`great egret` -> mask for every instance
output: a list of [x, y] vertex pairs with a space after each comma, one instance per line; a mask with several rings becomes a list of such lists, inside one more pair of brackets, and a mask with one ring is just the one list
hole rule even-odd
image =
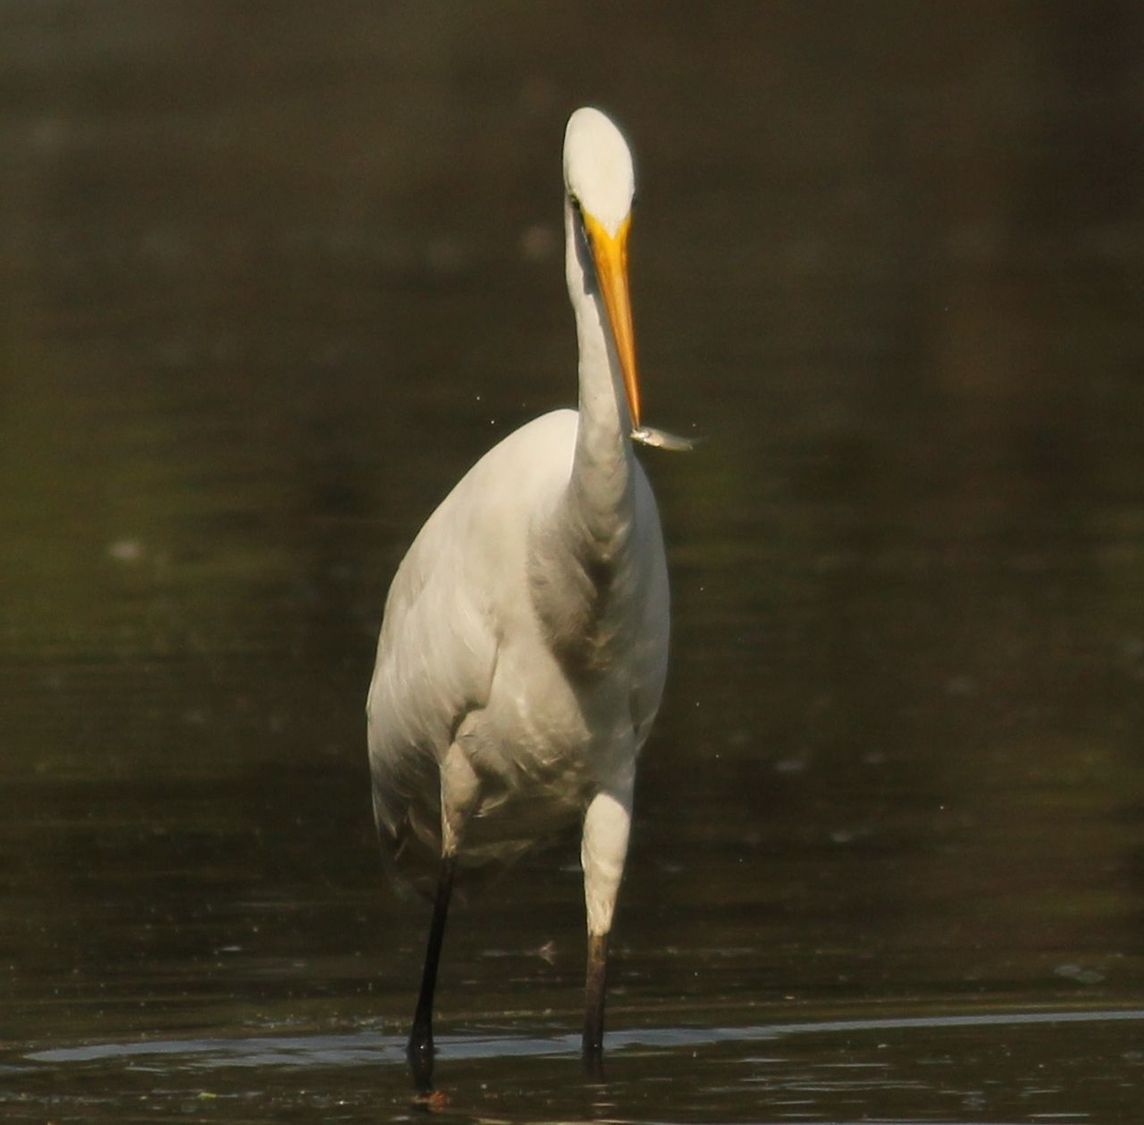
[[600, 1069], [608, 940], [628, 846], [636, 759], [660, 704], [668, 656], [669, 590], [660, 522], [651, 486], [633, 454], [632, 437], [650, 444], [675, 444], [666, 435], [642, 428], [627, 267], [634, 175], [631, 154], [617, 126], [596, 108], [580, 108], [568, 121], [564, 144], [566, 275], [579, 344], [579, 409], [546, 413], [507, 436], [470, 469], [425, 523], [402, 562], [389, 590], [367, 706], [374, 813], [392, 868], [435, 896], [421, 985], [407, 1051], [415, 1085], [424, 1092], [432, 1088], [432, 1006], [439, 956], [455, 872], [510, 860], [562, 824], [582, 816], [582, 860], [588, 936], [583, 1055], [590, 1073]]

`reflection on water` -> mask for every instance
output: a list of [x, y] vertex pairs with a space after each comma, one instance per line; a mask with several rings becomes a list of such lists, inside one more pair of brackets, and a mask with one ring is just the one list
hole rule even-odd
[[[599, 100], [629, 126], [639, 157], [642, 202], [633, 239], [634, 298], [650, 423], [707, 438], [686, 458], [643, 454], [662, 502], [674, 576], [676, 648], [666, 704], [644, 765], [610, 1012], [615, 1052], [606, 1091], [583, 1087], [565, 1036], [577, 1027], [583, 958], [576, 848], [533, 858], [455, 916], [441, 981], [442, 1079], [473, 1113], [701, 1120], [885, 1118], [1121, 1120], [1138, 1098], [1144, 703], [1143, 173], [1138, 150], [1141, 11], [1126, 4], [853, 9], [800, 4], [628, 7], [368, 7], [320, 17], [300, 3], [225, 17], [192, 4], [88, 9], [15, 3], [0, 16], [5, 190], [0, 197], [0, 755], [4, 1113], [121, 1117], [145, 1108], [233, 1117], [283, 1112], [407, 1113], [397, 1045], [412, 1004], [424, 918], [381, 888], [370, 819], [361, 711], [387, 579], [422, 517], [478, 453], [517, 424], [573, 395], [574, 345], [559, 258], [560, 132], [572, 105]], [[312, 1095], [258, 1075], [291, 1055]], [[246, 1061], [242, 1079], [222, 1073], [224, 1040]]]
[[[380, 1059], [404, 1067], [405, 1036], [379, 1038], [373, 1030], [351, 1034], [296, 1038], [281, 1035], [270, 1038], [139, 1042], [126, 1044], [98, 1044], [69, 1048], [55, 1048], [29, 1052], [25, 1057], [32, 1063], [67, 1063], [161, 1055], [203, 1059], [203, 1065], [338, 1065], [375, 1063]], [[1135, 1023], [1144, 1020], [1144, 1010], [1127, 1010], [990, 1013], [979, 1015], [906, 1016], [880, 1019], [847, 1019], [762, 1026], [652, 1029], [618, 1031], [609, 1038], [612, 1053], [621, 1056], [632, 1048], [670, 1049], [730, 1042], [751, 1043], [800, 1035], [845, 1035], [907, 1031], [947, 1031], [1052, 1025]], [[580, 1048], [579, 1036], [558, 1034], [539, 1038], [487, 1036], [451, 1036], [443, 1038], [438, 1047], [452, 1059], [512, 1056], [574, 1055]], [[1126, 1061], [1144, 1062], [1144, 1058]]]
[[[761, 1114], [816, 1120], [843, 1107], [855, 1119], [927, 1116], [938, 1109], [974, 1120], [983, 1114], [1078, 1119], [1084, 1114], [1045, 1113], [1041, 1108], [1085, 1096], [1080, 1086], [1102, 1086], [1109, 1092], [1101, 1104], [1130, 1115], [1144, 1067], [1144, 1052], [1125, 1048], [1138, 1034], [1144, 1012], [1138, 1009], [849, 1019], [758, 1026], [649, 1028], [612, 1035], [612, 1068], [620, 1077], [592, 1090], [592, 1116], [609, 1118], [622, 1106], [665, 1097], [676, 1120], [702, 1118], [713, 1104], [740, 1108], [723, 1114], [748, 1119]], [[163, 1076], [163, 1090], [148, 1106], [153, 1111], [184, 1106], [196, 1085], [211, 1087], [230, 1074], [283, 1067], [307, 1075], [302, 1104], [318, 1107], [335, 1104], [344, 1112], [403, 1100], [394, 1086], [405, 1082], [404, 1035], [380, 1037], [373, 1030], [344, 1034], [101, 1044], [30, 1052], [21, 1068], [24, 1077], [52, 1074], [54, 1081], [79, 1065], [103, 1074], [112, 1090], [121, 1087], [125, 1068]], [[546, 1083], [531, 1070], [574, 1066], [581, 1046], [573, 1034], [524, 1035], [517, 1033], [445, 1036], [438, 1045], [454, 1073], [481, 1075], [480, 1085], [493, 1087], [481, 1110], [557, 1117], [583, 1108], [585, 1091], [564, 1079]], [[1078, 1056], [1069, 1029], [1084, 1026], [1084, 1055]], [[703, 1060], [679, 1074], [680, 1057]], [[248, 1091], [244, 1099], [248, 1111], [263, 1098]], [[973, 1057], [972, 1072], [958, 1063], [968, 1053]], [[455, 1098], [465, 1099], [467, 1084], [462, 1077]], [[190, 1088], [170, 1090], [172, 1080]]]

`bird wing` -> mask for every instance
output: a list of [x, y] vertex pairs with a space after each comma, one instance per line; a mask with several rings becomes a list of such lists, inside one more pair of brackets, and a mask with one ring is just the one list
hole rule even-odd
[[637, 527], [645, 545], [639, 553], [647, 570], [642, 579], [645, 594], [641, 626], [634, 639], [632, 658], [633, 678], [630, 701], [636, 750], [640, 749], [648, 737], [662, 698], [666, 678], [670, 625], [670, 593], [660, 520], [654, 495], [643, 468], [637, 463], [634, 478]]
[[375, 815], [379, 828], [399, 848], [412, 836], [434, 849], [440, 832], [437, 766], [465, 715], [486, 703], [497, 650], [495, 630], [482, 602], [480, 586], [467, 579], [463, 507], [450, 496], [425, 524], [397, 571], [388, 594], [367, 710]]
[[566, 486], [576, 417], [572, 411], [557, 411], [535, 420], [494, 447], [467, 473], [425, 523], [401, 564], [388, 594], [367, 708], [375, 816], [381, 833], [398, 849], [415, 839], [434, 853], [439, 846], [440, 818], [438, 766], [465, 717], [488, 702], [506, 618], [517, 611], [525, 584], [525, 546], [532, 513]]

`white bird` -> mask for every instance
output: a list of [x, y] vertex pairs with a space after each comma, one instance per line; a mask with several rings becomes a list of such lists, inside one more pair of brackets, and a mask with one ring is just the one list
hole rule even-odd
[[633, 452], [631, 435], [643, 440], [655, 431], [640, 430], [640, 405], [627, 269], [634, 176], [631, 153], [617, 126], [596, 108], [580, 108], [569, 118], [564, 143], [566, 275], [579, 344], [579, 409], [548, 412], [509, 435], [475, 463], [424, 524], [397, 571], [388, 594], [367, 707], [374, 812], [384, 849], [396, 873], [431, 891], [436, 872], [435, 902], [422, 980], [407, 1053], [416, 1087], [431, 1090], [433, 1058], [432, 1007], [439, 953], [456, 870], [507, 862], [559, 828], [580, 818], [588, 938], [583, 1054], [590, 1073], [600, 1072], [608, 940], [627, 853], [636, 762], [660, 703], [669, 652], [669, 590], [660, 520], [651, 487]]

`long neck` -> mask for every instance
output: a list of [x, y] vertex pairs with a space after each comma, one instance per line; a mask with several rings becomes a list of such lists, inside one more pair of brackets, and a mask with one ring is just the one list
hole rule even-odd
[[607, 668], [613, 654], [633, 625], [625, 617], [633, 575], [631, 547], [635, 533], [634, 459], [629, 436], [630, 425], [619, 363], [590, 265], [581, 261], [574, 218], [566, 208], [567, 270], [569, 291], [574, 309], [579, 350], [579, 411], [576, 444], [568, 487], [557, 510], [535, 527], [530, 560], [530, 584], [533, 601], [552, 648], [571, 673], [590, 676]]
[[607, 550], [608, 541], [624, 536], [630, 523], [633, 455], [629, 434], [630, 420], [619, 362], [592, 267], [584, 259], [586, 247], [579, 245], [575, 219], [566, 203], [565, 214], [568, 287], [574, 311], [579, 352], [579, 417], [577, 438], [568, 499], [575, 515], [594, 539]]

